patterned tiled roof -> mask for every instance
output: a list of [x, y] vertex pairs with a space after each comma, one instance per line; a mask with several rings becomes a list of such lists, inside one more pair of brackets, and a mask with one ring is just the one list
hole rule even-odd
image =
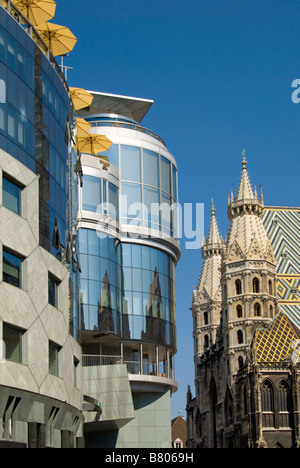
[[277, 295], [280, 308], [290, 319], [295, 324], [300, 328], [300, 208], [265, 207], [263, 221], [272, 245], [277, 264]]
[[299, 338], [291, 323], [285, 314], [280, 311], [275, 317], [270, 325], [267, 329], [260, 329], [255, 332], [255, 341], [256, 357], [258, 362], [279, 362], [289, 360], [291, 359], [292, 347], [293, 342]]

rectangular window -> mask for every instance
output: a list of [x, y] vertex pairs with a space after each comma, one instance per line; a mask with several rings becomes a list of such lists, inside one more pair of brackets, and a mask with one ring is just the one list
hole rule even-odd
[[[152, 226], [152, 223], [159, 224], [160, 220], [160, 209], [159, 190], [145, 186], [144, 187], [144, 217], [147, 227], [156, 227], [154, 226]], [[157, 229], [160, 227], [156, 226]]]
[[60, 355], [61, 347], [54, 343], [50, 341], [49, 342], [49, 373], [53, 375], [58, 377], [59, 376], [60, 368]]
[[172, 166], [173, 182], [173, 197], [177, 202], [178, 197], [177, 192], [177, 171], [173, 164]]
[[101, 151], [101, 155], [108, 157], [110, 163], [119, 168], [119, 145], [117, 144], [112, 144], [109, 149], [109, 150], [102, 152]]
[[143, 149], [143, 180], [144, 184], [150, 185], [155, 187], [159, 187], [159, 161], [158, 154], [153, 152], [149, 150]]
[[82, 209], [85, 210], [96, 212], [98, 207], [101, 203], [101, 179], [87, 175], [83, 175], [82, 198]]
[[80, 380], [79, 379], [78, 373], [80, 361], [75, 357], [74, 358], [74, 385], [75, 387], [79, 387]]
[[4, 175], [3, 178], [2, 184], [3, 190], [3, 206], [14, 212], [19, 215], [21, 214], [21, 187], [19, 186]]
[[129, 146], [125, 145], [121, 145], [121, 159], [122, 169], [121, 167], [122, 175], [122, 179], [125, 180], [137, 182], [141, 182], [141, 149], [138, 147]]
[[22, 286], [21, 270], [22, 264], [22, 259], [17, 256], [3, 249], [3, 281], [4, 281], [16, 287], [21, 288]]
[[5, 344], [5, 357], [7, 360], [19, 363], [22, 363], [22, 340], [24, 331], [17, 328], [3, 324], [3, 340]]
[[170, 167], [170, 163], [166, 158], [162, 157], [161, 158], [161, 190], [170, 194], [171, 192], [171, 186]]
[[48, 300], [49, 304], [56, 308], [58, 308], [58, 294], [59, 286], [60, 282], [57, 280], [51, 275], [49, 275], [48, 278]]
[[110, 216], [117, 219], [119, 218], [119, 191], [117, 187], [113, 184], [109, 182], [109, 216]]
[[142, 187], [140, 184], [128, 183], [123, 182], [122, 185], [122, 217], [129, 219], [142, 219], [142, 213], [143, 209], [142, 202]]

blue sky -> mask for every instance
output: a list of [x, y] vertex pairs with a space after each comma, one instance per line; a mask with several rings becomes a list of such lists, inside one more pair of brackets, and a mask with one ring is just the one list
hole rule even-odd
[[[205, 233], [209, 226], [211, 199], [214, 198], [219, 227], [225, 237], [228, 228], [227, 209], [227, 194], [238, 185], [241, 169], [241, 152], [245, 147], [251, 181], [258, 186], [263, 185], [265, 204], [275, 206], [299, 206], [299, 167], [300, 105], [291, 101], [293, 79], [300, 79], [299, 37], [300, 33], [300, 2], [295, 0], [90, 0], [58, 0], [54, 23], [67, 25], [79, 40], [65, 64], [74, 68], [68, 74], [69, 85], [102, 92], [125, 95], [154, 100], [154, 104], [142, 123], [161, 136], [178, 162], [180, 203], [205, 203]], [[182, 257], [176, 269], [178, 352], [175, 363], [179, 389], [172, 399], [172, 417], [185, 413], [187, 384], [193, 388], [194, 376], [191, 307], [192, 289], [197, 283], [202, 263], [200, 250], [186, 250], [182, 240]]]

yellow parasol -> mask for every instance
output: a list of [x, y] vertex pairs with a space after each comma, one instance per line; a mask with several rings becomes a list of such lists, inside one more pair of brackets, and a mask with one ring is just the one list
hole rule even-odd
[[56, 4], [53, 0], [14, 0], [14, 5], [19, 9], [21, 13], [25, 15], [32, 25], [36, 26], [45, 22], [53, 18], [55, 14]]
[[63, 55], [72, 51], [77, 41], [77, 39], [70, 30], [70, 29], [64, 26], [54, 24], [50, 23], [44, 23], [44, 24], [37, 26], [36, 29], [39, 34], [54, 56], [58, 56]]
[[81, 88], [72, 87], [68, 88], [70, 89], [71, 96], [75, 110], [77, 110], [85, 108], [90, 106], [93, 100], [93, 95], [88, 92], [85, 89]]
[[77, 136], [82, 135], [84, 135], [88, 133], [91, 127], [91, 124], [84, 119], [82, 118], [76, 118]]
[[[107, 137], [103, 135], [93, 134], [88, 133], [82, 136], [78, 136], [77, 141], [77, 145], [79, 152], [89, 154], [96, 155], [100, 153], [109, 149], [112, 143]], [[103, 159], [108, 160], [106, 157], [102, 157]]]

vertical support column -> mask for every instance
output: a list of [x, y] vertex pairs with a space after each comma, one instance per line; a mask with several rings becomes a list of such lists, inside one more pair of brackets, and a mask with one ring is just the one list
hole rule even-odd
[[121, 364], [123, 364], [124, 356], [124, 349], [122, 341], [120, 346], [121, 354]]
[[159, 349], [157, 345], [156, 345], [155, 349], [156, 353], [156, 374], [158, 377], [159, 373], [159, 352], [158, 354]]
[[167, 377], [170, 378], [170, 352], [167, 348]]
[[143, 374], [143, 346], [141, 342], [139, 346], [140, 352], [140, 374]]
[[66, 430], [62, 430], [61, 433], [61, 448], [74, 448], [74, 435], [72, 431]]

